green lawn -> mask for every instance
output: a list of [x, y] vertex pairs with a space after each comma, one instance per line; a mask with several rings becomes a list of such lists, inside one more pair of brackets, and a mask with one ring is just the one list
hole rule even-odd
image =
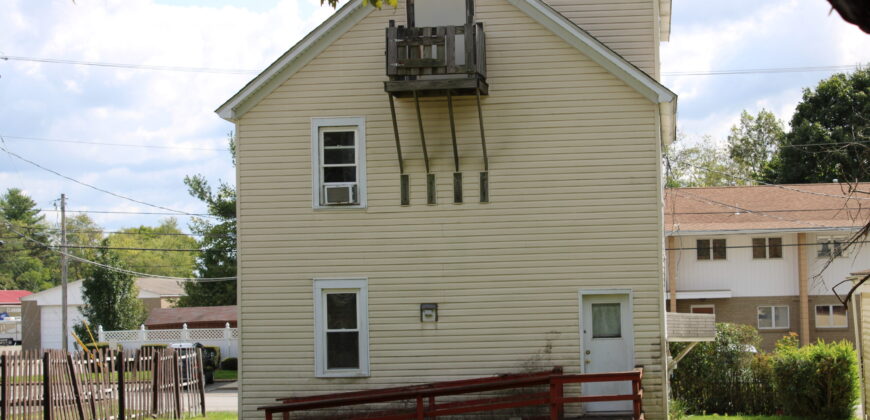
[[725, 419], [730, 420], [805, 420], [800, 418], [788, 416], [754, 416], [752, 415], [748, 416], [732, 415], [734, 416], [726, 415], [692, 415], [685, 418], [689, 420], [721, 420]]
[[219, 369], [214, 372], [214, 379], [218, 381], [226, 380], [227, 381], [233, 380], [237, 380], [238, 371], [234, 370], [223, 370]]
[[[239, 415], [235, 412], [207, 412], [205, 417], [185, 417], [185, 419], [194, 420], [237, 420]], [[165, 420], [172, 419], [172, 417], [162, 417], [157, 420]]]

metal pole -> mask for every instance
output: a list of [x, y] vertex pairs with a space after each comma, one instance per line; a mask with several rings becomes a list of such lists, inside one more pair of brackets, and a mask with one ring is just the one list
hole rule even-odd
[[68, 352], [69, 331], [68, 330], [68, 267], [66, 235], [66, 226], [65, 209], [66, 199], [65, 194], [61, 194], [61, 245], [62, 249], [61, 260], [62, 303], [62, 349], [66, 352]]

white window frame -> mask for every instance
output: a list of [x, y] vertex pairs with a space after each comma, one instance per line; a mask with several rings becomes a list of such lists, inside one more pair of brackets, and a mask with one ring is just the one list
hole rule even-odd
[[[750, 248], [753, 260], [780, 260], [784, 258], [783, 244], [782, 237], [751, 237], [750, 242]], [[764, 248], [764, 257], [758, 257], [758, 258], [754, 256], [755, 246], [753, 241], [756, 239], [762, 239], [764, 242], [763, 250]], [[780, 257], [772, 257], [770, 251], [771, 245], [770, 243], [771, 239], [780, 239]]]
[[819, 307], [828, 307], [828, 315], [833, 322], [832, 312], [833, 314], [833, 307], [838, 306], [844, 306], [840, 304], [819, 304], [815, 305], [815, 309], [814, 313], [815, 319], [815, 327], [818, 329], [837, 329], [848, 328], [849, 324], [848, 317], [849, 319], [848, 310], [846, 310], [846, 315], [845, 319], [846, 321], [845, 325], [829, 325], [827, 326], [819, 325], [819, 323], [817, 311]]
[[[695, 243], [696, 261], [708, 262], [719, 261], [728, 261], [728, 251], [727, 238], [723, 238], [719, 237], [713, 238], [709, 237], [707, 238], [696, 238]], [[698, 249], [697, 242], [701, 240], [709, 242], [710, 259], [699, 259], [697, 253]], [[714, 240], [720, 240], [725, 241], [724, 249], [725, 251], [725, 258], [715, 258], [714, 253]]]
[[831, 255], [820, 255], [822, 247], [822, 243], [825, 242], [832, 241], [830, 242], [836, 241], [841, 244], [841, 253], [833, 258], [848, 257], [848, 250], [844, 249], [843, 245], [847, 243], [848, 239], [844, 236], [840, 235], [829, 235], [827, 236], [819, 236], [815, 239], [818, 245], [817, 252], [817, 258], [824, 259], [829, 258]]
[[[317, 209], [358, 209], [367, 207], [366, 178], [366, 153], [365, 117], [337, 117], [333, 118], [311, 118], [311, 151], [312, 173], [312, 208]], [[328, 205], [322, 204], [323, 184], [321, 178], [322, 151], [321, 142], [321, 132], [325, 129], [335, 129], [335, 131], [343, 131], [352, 130], [356, 133], [355, 137], [357, 172], [357, 187], [358, 203], [350, 205]]]
[[712, 314], [714, 315], [716, 314], [715, 305], [713, 304], [698, 304], [696, 305], [690, 305], [690, 313], [695, 313], [694, 310], [696, 308], [708, 308], [712, 309]]
[[[368, 298], [367, 287], [368, 280], [364, 278], [356, 278], [354, 279], [314, 279], [313, 297], [315, 314], [315, 376], [321, 378], [370, 377], [369, 346], [368, 309], [367, 302]], [[357, 327], [359, 334], [359, 369], [327, 369], [326, 322], [325, 297], [327, 293], [357, 293]]]
[[[757, 324], [757, 328], [760, 330], [777, 330], [786, 329], [790, 328], [790, 307], [787, 305], [759, 305], [756, 310]], [[760, 320], [758, 317], [758, 313], [760, 308], [771, 308], [771, 318], [772, 326], [768, 327], [764, 327], [760, 326]], [[787, 321], [785, 326], [776, 325], [776, 308], [786, 308], [786, 315], [785, 319]]]

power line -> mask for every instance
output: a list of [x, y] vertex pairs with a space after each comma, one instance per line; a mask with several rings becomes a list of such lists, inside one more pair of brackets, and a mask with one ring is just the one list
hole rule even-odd
[[202, 73], [246, 75], [259, 73], [259, 70], [247, 69], [229, 69], [198, 67], [167, 66], [163, 65], [152, 65], [86, 61], [37, 57], [13, 56], [0, 56], [0, 59], [8, 61], [19, 61], [34, 62], [56, 64], [63, 64], [104, 67], [140, 70], [172, 71], [177, 72]]
[[[784, 212], [811, 212], [834, 211], [842, 211], [844, 208], [831, 208], [829, 209], [780, 209], [770, 210], [766, 209], [762, 211], [769, 213]], [[697, 215], [720, 214], [733, 214], [733, 211], [708, 211], [706, 212], [665, 212], [664, 215]], [[870, 211], [870, 209], [862, 209], [866, 211]], [[855, 211], [860, 209], [854, 208]]]
[[817, 227], [828, 229], [831, 229], [835, 227], [820, 225], [815, 223], [799, 220], [790, 219], [774, 215], [771, 215], [761, 211], [755, 211], [709, 199], [704, 197], [700, 197], [693, 194], [687, 194], [683, 191], [680, 192], [674, 191], [674, 194], [698, 201], [734, 209], [748, 213], [757, 214], [761, 216], [775, 219], [780, 221], [784, 221], [794, 223], [801, 223]]
[[744, 177], [729, 173], [698, 166], [692, 164], [684, 161], [677, 160], [677, 162], [695, 169], [701, 170], [725, 176], [730, 178], [763, 185], [806, 194], [835, 198], [861, 200], [865, 200], [870, 201], [870, 198], [831, 194], [821, 192], [806, 190], [785, 185], [768, 183]]
[[743, 69], [713, 70], [705, 70], [670, 72], [663, 72], [662, 75], [667, 76], [701, 76], [724, 75], [755, 74], [789, 73], [806, 72], [833, 71], [857, 69], [858, 65], [833, 65], [831, 66], [816, 66], [794, 67], [763, 68]]
[[[109, 191], [99, 187], [80, 181], [38, 164], [15, 153], [10, 151], [4, 146], [0, 144], [0, 150], [2, 150], [11, 156], [58, 176], [86, 187], [123, 199], [139, 204], [184, 215], [197, 216], [194, 214], [149, 203]], [[2, 140], [2, 136], [0, 136], [0, 140]], [[210, 215], [209, 215], [209, 217], [215, 217]]]
[[[127, 214], [150, 215], [190, 216], [201, 217], [210, 217], [217, 218], [218, 216], [208, 214], [196, 213], [190, 213], [180, 214], [168, 212], [155, 212], [133, 211], [122, 211], [100, 210], [65, 210], [69, 213], [81, 213], [88, 214], [86, 213], [105, 214]], [[60, 212], [56, 209], [38, 209], [39, 211], [46, 212]]]
[[2, 219], [10, 230], [27, 240], [47, 248], [52, 251], [72, 259], [80, 262], [97, 266], [114, 271], [141, 277], [147, 277], [178, 281], [183, 282], [196, 282], [200, 283], [224, 281], [235, 281], [236, 277], [195, 278], [189, 278], [166, 276], [138, 272], [108, 265], [93, 261], [54, 249], [52, 247], [13, 229], [9, 221]]
[[54, 142], [67, 143], [84, 144], [99, 145], [123, 147], [134, 147], [160, 149], [185, 150], [219, 151], [223, 151], [227, 149], [216, 148], [194, 147], [168, 146], [137, 144], [111, 143], [113, 142], [91, 141], [67, 139], [41, 138], [34, 137], [0, 135], [6, 139], [27, 140], [31, 141]]
[[[191, 249], [162, 248], [119, 247], [103, 246], [81, 245], [66, 245], [67, 248], [82, 249], [90, 249], [113, 250], [136, 251], [147, 251], [170, 252], [202, 252], [206, 250], [197, 248]], [[53, 248], [58, 248], [62, 246], [58, 245], [45, 245], [46, 247]]]

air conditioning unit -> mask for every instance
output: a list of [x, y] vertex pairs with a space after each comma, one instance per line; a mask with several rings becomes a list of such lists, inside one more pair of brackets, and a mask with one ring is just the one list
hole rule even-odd
[[353, 183], [351, 184], [342, 184], [324, 185], [323, 190], [323, 199], [324, 205], [350, 205], [358, 203], [357, 184]]

